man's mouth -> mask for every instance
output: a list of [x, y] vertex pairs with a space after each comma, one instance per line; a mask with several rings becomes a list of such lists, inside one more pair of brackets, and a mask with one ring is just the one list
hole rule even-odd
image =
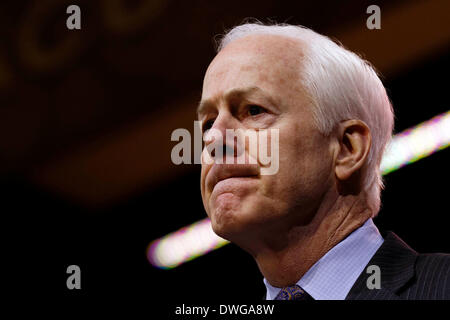
[[217, 184], [222, 181], [232, 178], [248, 178], [250, 177], [255, 178], [259, 176], [259, 166], [256, 164], [214, 164], [208, 173], [206, 179], [205, 183], [207, 189], [212, 191]]

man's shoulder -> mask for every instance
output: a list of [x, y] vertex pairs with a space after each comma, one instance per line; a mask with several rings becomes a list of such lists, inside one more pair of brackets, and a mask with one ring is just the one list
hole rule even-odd
[[416, 264], [416, 268], [419, 270], [426, 269], [431, 267], [438, 268], [446, 267], [450, 267], [450, 254], [446, 253], [422, 253], [424, 254], [419, 254], [417, 260]]
[[[385, 250], [379, 250], [376, 254], [380, 255], [383, 259], [387, 254], [387, 256], [391, 255], [391, 263], [396, 260], [396, 263], [403, 264], [406, 269], [408, 263], [413, 264], [414, 270], [414, 279], [418, 280], [436, 281], [449, 278], [447, 275], [450, 271], [450, 254], [446, 253], [418, 253], [408, 245], [399, 237], [394, 232], [388, 232], [386, 237], [385, 246], [381, 247]], [[397, 253], [394, 255], [391, 253]]]
[[419, 254], [416, 261], [416, 276], [418, 280], [437, 282], [443, 281], [447, 283], [448, 287], [450, 287], [450, 278], [448, 275], [450, 272], [450, 254], [444, 253], [426, 253], [424, 254]]
[[[392, 261], [396, 261], [400, 266], [404, 262], [404, 271], [408, 270], [407, 264], [410, 263], [411, 277], [402, 287], [398, 288], [397, 294], [403, 299], [429, 300], [444, 299], [450, 299], [450, 278], [448, 275], [450, 272], [450, 254], [444, 253], [417, 253], [395, 234], [390, 231], [388, 247], [395, 247], [404, 253], [398, 260], [393, 257]], [[410, 258], [405, 258], [409, 255]]]
[[375, 254], [368, 265], [376, 265], [380, 267], [381, 275], [381, 290], [368, 290], [366, 282], [369, 275], [362, 274], [355, 284], [350, 293], [347, 299], [406, 299], [410, 300], [441, 299], [450, 299], [450, 278], [448, 275], [450, 272], [450, 255], [443, 253], [430, 253], [422, 254], [418, 253], [409, 246], [393, 232], [387, 232], [385, 236], [385, 240], [383, 244]]
[[450, 300], [450, 277], [448, 276], [450, 272], [450, 254], [438, 253], [429, 253], [425, 254], [419, 254], [416, 260], [415, 267], [415, 271], [413, 279], [399, 292], [399, 296], [405, 299], [430, 300]]

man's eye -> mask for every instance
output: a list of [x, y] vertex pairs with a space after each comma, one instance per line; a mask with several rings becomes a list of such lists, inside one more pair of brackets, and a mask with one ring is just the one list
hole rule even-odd
[[214, 119], [209, 119], [211, 120], [208, 120], [203, 123], [202, 130], [204, 132], [212, 128], [212, 127], [214, 123]]
[[253, 116], [255, 116], [261, 113], [265, 112], [265, 109], [257, 105], [251, 105], [249, 106], [248, 107], [248, 115]]

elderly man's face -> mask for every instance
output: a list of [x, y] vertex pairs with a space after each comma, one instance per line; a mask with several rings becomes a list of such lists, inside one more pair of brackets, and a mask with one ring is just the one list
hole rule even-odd
[[302, 70], [302, 44], [289, 38], [269, 35], [253, 35], [234, 41], [218, 54], [210, 65], [205, 75], [202, 96], [203, 107], [198, 117], [205, 129], [213, 128], [225, 133], [225, 129], [268, 129], [270, 137], [270, 129], [279, 129], [279, 171], [273, 175], [259, 175], [260, 162], [256, 165], [202, 164], [201, 181], [202, 198], [207, 213], [211, 220], [214, 231], [222, 237], [233, 240], [249, 237], [263, 233], [283, 229], [283, 226], [307, 223], [321, 202], [326, 192], [334, 182], [333, 162], [330, 139], [322, 135], [315, 127], [310, 103], [299, 81]]

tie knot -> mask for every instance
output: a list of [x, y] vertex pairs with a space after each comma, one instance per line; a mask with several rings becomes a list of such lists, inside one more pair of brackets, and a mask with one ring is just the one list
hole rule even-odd
[[275, 300], [312, 300], [312, 297], [298, 285], [294, 285], [287, 287], [283, 288], [275, 298]]

